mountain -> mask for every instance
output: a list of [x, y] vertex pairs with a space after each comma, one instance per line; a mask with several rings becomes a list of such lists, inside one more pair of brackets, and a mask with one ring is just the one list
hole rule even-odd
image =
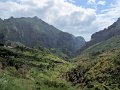
[[96, 44], [92, 46], [91, 46], [84, 51], [83, 52], [82, 54], [77, 57], [73, 60], [74, 64], [76, 63], [76, 67], [68, 72], [66, 74], [66, 80], [72, 82], [72, 83], [74, 86], [78, 86], [82, 89], [80, 90], [120, 90], [120, 76], [119, 78], [120, 70], [120, 39], [120, 35], [111, 38], [107, 40]]
[[95, 33], [91, 36], [91, 40], [88, 42], [86, 44], [81, 50], [78, 51], [81, 52], [90, 46], [94, 45], [95, 44], [109, 39], [113, 37], [114, 36], [120, 35], [120, 17], [117, 21], [107, 28], [106, 28], [103, 30]]
[[63, 32], [52, 26], [43, 21], [37, 17], [31, 18], [26, 18], [24, 17], [20, 18], [16, 18], [12, 17], [4, 20], [0, 19], [0, 90], [80, 90], [73, 86], [62, 77], [66, 72], [72, 69], [75, 65], [69, 61], [64, 60], [58, 57], [61, 55], [61, 57], [67, 57], [66, 54], [67, 53], [71, 56], [73, 52], [82, 47], [85, 43], [85, 42], [84, 38], [80, 37], [76, 37], [68, 33], [64, 32]]
[[120, 20], [119, 18], [117, 22], [116, 22], [107, 29], [104, 30], [96, 33], [92, 35], [92, 40], [89, 42], [88, 42], [90, 46], [89, 46], [85, 48], [84, 49], [81, 54], [72, 60], [73, 62], [76, 66], [77, 67], [73, 68], [64, 75], [66, 76], [64, 76], [66, 80], [72, 83], [72, 85], [79, 87], [82, 90], [120, 90], [120, 76], [119, 78], [120, 70], [120, 32]]
[[111, 38], [105, 41], [96, 44], [91, 46], [85, 50], [82, 54], [75, 58], [70, 62], [63, 60], [52, 54], [49, 50], [45, 48], [33, 49], [26, 47], [20, 47], [12, 48], [0, 46], [0, 90], [29, 90], [120, 90], [120, 75], [119, 77], [120, 71], [120, 35]]
[[25, 18], [26, 17], [18, 18], [10, 17], [12, 18], [6, 19], [4, 20], [0, 19], [0, 31], [3, 35], [4, 34], [5, 43], [13, 41], [11, 42], [19, 42], [29, 47], [44, 46], [42, 47], [51, 48], [55, 48], [63, 50], [66, 49], [70, 51], [70, 52], [74, 52], [78, 49], [79, 49], [85, 44], [85, 40], [81, 37], [76, 37], [71, 34], [64, 32], [63, 32], [59, 30], [53, 26], [48, 24], [37, 17], [29, 18], [31, 17]]
[[[86, 43], [86, 46], [82, 48], [82, 53], [78, 56], [68, 61], [59, 58], [59, 56], [66, 57], [65, 53], [69, 53], [69, 51], [75, 52], [80, 46], [79, 41], [82, 41], [81, 46], [85, 44], [84, 39], [80, 37], [74, 37], [73, 35], [63, 32], [35, 17], [33, 18], [15, 18], [11, 17], [10, 19], [0, 20], [0, 31], [1, 29], [0, 38], [1, 43], [9, 44], [9, 41], [16, 44], [20, 44], [16, 47], [5, 47], [4, 44], [0, 44], [0, 90], [37, 90], [120, 90], [120, 34], [120, 18], [112, 25], [105, 29], [96, 33], [91, 36], [91, 41]], [[61, 53], [60, 49], [64, 50]], [[36, 48], [30, 48], [32, 47], [38, 47]]]

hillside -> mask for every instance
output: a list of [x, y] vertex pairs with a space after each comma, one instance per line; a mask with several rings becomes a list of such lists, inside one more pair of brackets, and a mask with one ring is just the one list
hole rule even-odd
[[38, 49], [33, 49], [26, 47], [19, 47], [13, 48], [3, 47], [1, 43], [0, 50], [0, 90], [29, 90], [120, 90], [120, 76], [119, 78], [120, 70], [120, 37], [119, 35], [111, 38], [105, 41], [103, 41], [92, 46], [88, 48], [79, 56], [75, 58], [74, 58], [72, 62], [68, 62], [61, 59], [54, 55], [47, 49], [39, 47]]
[[120, 69], [120, 32], [120, 19], [118, 19], [114, 24], [110, 26], [106, 29], [103, 30], [96, 33], [91, 36], [91, 40], [85, 44], [87, 45], [83, 47], [80, 52], [81, 54], [77, 57], [73, 59], [73, 63], [76, 64], [76, 67], [68, 72], [67, 72], [65, 76], [66, 76], [66, 80], [71, 82], [73, 85], [78, 87], [82, 89], [83, 90], [120, 90], [120, 79], [119, 75]]
[[73, 69], [67, 73], [66, 74], [66, 80], [71, 81], [73, 85], [74, 85], [81, 88], [83, 90], [120, 90], [120, 76], [119, 78], [120, 70], [120, 46], [120, 36], [116, 36], [107, 40], [96, 44], [92, 46], [87, 49], [79, 56], [75, 58], [73, 62], [77, 64], [76, 68]]
[[96, 33], [92, 35], [91, 41], [86, 43], [86, 45], [80, 55], [72, 59], [73, 60], [65, 61], [66, 57], [72, 57], [73, 53], [74, 52], [85, 44], [84, 38], [78, 37], [77, 38], [70, 34], [61, 31], [37, 18], [38, 17], [30, 18], [15, 18], [11, 17], [10, 19], [2, 20], [0, 22], [4, 27], [0, 26], [1, 33], [0, 34], [0, 40], [1, 44], [0, 45], [0, 90], [37, 90], [120, 90], [120, 79], [119, 75], [120, 73], [120, 37], [119, 33], [120, 29], [120, 19], [112, 25], [106, 29], [102, 31]]
[[120, 0], [0, 0], [0, 90], [120, 90]]
[[28, 47], [19, 47], [13, 48], [3, 47], [1, 44], [0, 49], [0, 90], [76, 90], [76, 88], [69, 85], [71, 84], [67, 82], [61, 77], [62, 74], [74, 67], [74, 65], [69, 62], [63, 60], [57, 57], [50, 53], [47, 49], [41, 48], [39, 48], [39, 50], [27, 48]]
[[12, 18], [2, 20], [1, 18], [0, 21], [0, 35], [4, 35], [3, 41], [7, 44], [11, 42], [19, 42], [25, 45], [25, 46], [32, 47], [42, 46], [48, 48], [56, 48], [62, 50], [67, 50], [72, 53], [73, 52], [74, 52], [78, 49], [79, 49], [85, 44], [85, 40], [81, 37], [76, 37], [71, 34], [64, 32], [63, 32], [59, 30], [53, 26], [48, 24], [37, 17], [29, 18], [31, 17], [26, 18], [24, 17], [18, 18], [10, 17]]
[[86, 44], [83, 48], [78, 51], [80, 53], [86, 49], [87, 48], [95, 44], [100, 42], [105, 41], [115, 36], [120, 35], [120, 17], [117, 21], [107, 28], [105, 28], [105, 29], [95, 33], [91, 36], [91, 40], [88, 42]]

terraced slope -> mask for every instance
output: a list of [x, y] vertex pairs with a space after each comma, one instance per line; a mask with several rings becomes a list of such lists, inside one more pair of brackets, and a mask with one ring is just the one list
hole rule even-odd
[[6, 47], [0, 46], [0, 90], [77, 90], [71, 86], [70, 87], [70, 83], [66, 82], [62, 77], [61, 75], [68, 70], [74, 66], [69, 62], [67, 62], [57, 57], [52, 54], [46, 49], [40, 48], [39, 50], [27, 48], [28, 47], [23, 47], [11, 48], [11, 49]]

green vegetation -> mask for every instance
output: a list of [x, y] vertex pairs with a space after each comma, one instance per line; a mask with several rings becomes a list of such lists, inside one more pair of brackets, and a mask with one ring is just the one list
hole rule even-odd
[[63, 60], [57, 57], [52, 54], [46, 49], [39, 48], [39, 50], [37, 49], [32, 49], [25, 47], [19, 47], [13, 48], [11, 49], [6, 47], [0, 46], [0, 90], [76, 90], [75, 87], [70, 86], [70, 83], [66, 82], [63, 78], [62, 80], [62, 75], [73, 67], [75, 65], [73, 65], [69, 62]]
[[120, 36], [117, 36], [113, 37], [107, 40], [96, 44], [90, 47], [83, 52], [84, 53], [92, 53], [90, 54], [95, 53], [101, 53], [105, 51], [108, 51], [114, 49], [120, 49]]
[[[66, 59], [71, 58], [74, 56], [76, 50], [83, 46], [85, 43], [84, 39], [80, 37], [75, 37], [70, 34], [60, 31], [54, 27], [37, 18], [38, 17], [30, 18], [15, 18], [11, 17], [11, 18], [0, 22], [0, 32], [1, 30], [0, 39], [0, 90], [120, 90], [120, 47], [119, 24], [116, 28], [113, 24], [112, 28], [108, 31], [106, 29], [97, 33], [92, 35], [92, 40], [86, 44], [86, 46], [82, 49], [84, 50], [81, 55], [71, 60], [67, 61]], [[8, 47], [4, 47], [4, 43], [6, 46]], [[25, 47], [25, 45], [28, 46], [29, 47]], [[34, 48], [27, 48], [32, 47]]]
[[[61, 54], [61, 52], [55, 49], [52, 49], [53, 52], [51, 53], [49, 50], [42, 47], [38, 47], [37, 49], [33, 49], [25, 47], [25, 46], [21, 47], [11, 48], [0, 46], [0, 90], [52, 90], [120, 90], [120, 46], [120, 36], [115, 36], [117, 37], [112, 37], [112, 38], [103, 42], [97, 43], [98, 44], [92, 46], [87, 49], [79, 56], [75, 58], [70, 62], [64, 60], [59, 58], [56, 56], [57, 54], [58, 51], [58, 56], [61, 55], [65, 56], [63, 55], [65, 54]], [[55, 55], [53, 54], [54, 52], [56, 55]]]
[[69, 81], [71, 81], [73, 85], [78, 87], [82, 89], [83, 90], [120, 90], [120, 57], [120, 36], [115, 36], [117, 37], [113, 37], [110, 39], [92, 46], [87, 49], [79, 56], [72, 61], [75, 63], [76, 63], [77, 67], [68, 72], [67, 72], [66, 76], [66, 80]]

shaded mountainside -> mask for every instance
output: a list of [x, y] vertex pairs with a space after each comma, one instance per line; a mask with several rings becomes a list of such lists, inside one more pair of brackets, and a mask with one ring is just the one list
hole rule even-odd
[[120, 17], [117, 21], [107, 28], [106, 28], [103, 30], [95, 33], [91, 36], [91, 40], [88, 42], [86, 44], [82, 49], [77, 52], [81, 52], [80, 53], [83, 51], [90, 46], [91, 46], [97, 43], [110, 39], [110, 38], [115, 36], [120, 35]]
[[76, 37], [68, 33], [64, 32], [61, 31], [51, 25], [48, 24], [37, 17], [29, 18], [23, 18], [25, 17], [19, 18], [15, 18], [11, 17], [11, 18], [3, 20], [0, 20], [0, 32], [4, 34], [6, 42], [9, 41], [19, 42], [25, 45], [30, 47], [41, 46], [48, 48], [49, 48], [66, 49], [72, 52], [74, 52], [78, 49], [79, 49], [85, 44], [85, 40], [81, 37]]
[[119, 78], [120, 70], [120, 36], [116, 36], [107, 40], [96, 44], [86, 49], [80, 56], [77, 57], [72, 61], [77, 64], [76, 68], [75, 68], [70, 71], [66, 73], [66, 80], [70, 81], [74, 85], [81, 88], [83, 90], [120, 90], [120, 76]]

